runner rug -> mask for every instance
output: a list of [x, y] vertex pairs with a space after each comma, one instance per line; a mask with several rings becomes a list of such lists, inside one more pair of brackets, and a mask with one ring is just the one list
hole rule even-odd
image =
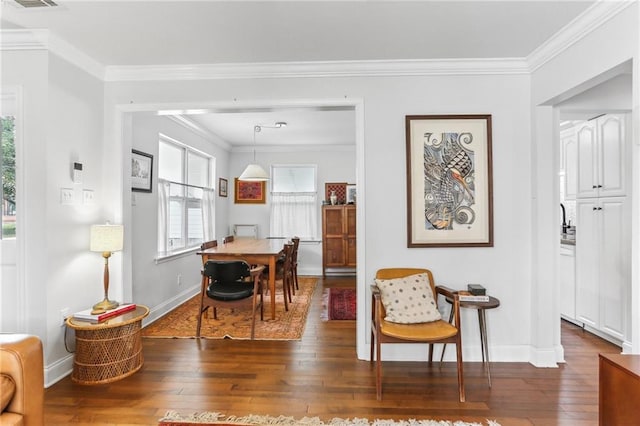
[[[285, 311], [283, 297], [280, 289], [276, 289], [276, 319], [271, 321], [270, 310], [270, 296], [265, 294], [264, 321], [260, 321], [259, 315], [256, 319], [255, 340], [300, 340], [304, 331], [307, 317], [313, 294], [317, 284], [317, 278], [309, 277], [299, 277], [299, 288], [289, 306], [289, 311]], [[142, 336], [149, 338], [195, 338], [200, 299], [197, 295], [160, 318], [142, 330]], [[250, 309], [218, 309], [218, 320], [210, 318], [211, 307], [203, 316], [202, 320], [201, 333], [201, 338], [218, 339], [228, 338], [235, 339], [250, 339], [251, 315]]]
[[323, 294], [323, 305], [322, 320], [356, 320], [356, 290], [351, 288], [327, 288]]
[[485, 425], [492, 426], [501, 426], [496, 421], [488, 420], [484, 423], [457, 421], [421, 419], [401, 420], [385, 420], [381, 419], [371, 420], [361, 418], [347, 419], [335, 418], [325, 422], [316, 417], [305, 417], [300, 419], [284, 416], [275, 417], [269, 416], [248, 415], [243, 417], [229, 416], [213, 412], [196, 413], [188, 416], [182, 416], [174, 411], [169, 411], [159, 422], [159, 426], [184, 426], [196, 424], [240, 426], [241, 425], [312, 426], [481, 426]]

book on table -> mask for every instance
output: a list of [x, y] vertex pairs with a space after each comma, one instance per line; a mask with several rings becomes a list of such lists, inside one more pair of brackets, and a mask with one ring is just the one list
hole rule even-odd
[[96, 323], [100, 322], [136, 309], [136, 304], [132, 303], [122, 304], [117, 307], [113, 309], [109, 310], [96, 314], [92, 314], [93, 309], [89, 309], [74, 313], [73, 318], [78, 320]]
[[467, 291], [459, 291], [458, 293], [460, 302], [489, 302], [489, 299], [490, 300], [488, 295], [474, 295]]

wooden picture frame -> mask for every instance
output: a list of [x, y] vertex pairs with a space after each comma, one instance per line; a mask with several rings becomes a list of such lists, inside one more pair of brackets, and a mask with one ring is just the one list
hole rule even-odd
[[241, 181], [237, 178], [235, 178], [234, 202], [237, 204], [266, 204], [266, 181]]
[[405, 117], [407, 188], [407, 247], [493, 247], [492, 157], [492, 143], [491, 115], [418, 115]]
[[153, 165], [153, 155], [132, 149], [131, 164], [131, 191], [151, 193], [152, 191]]
[[337, 201], [336, 204], [346, 204], [346, 192], [347, 182], [325, 182], [325, 199], [328, 203], [330, 199], [331, 192], [334, 191], [337, 197]]
[[224, 178], [219, 178], [218, 191], [219, 196], [222, 197], [227, 197], [228, 195], [228, 180]]

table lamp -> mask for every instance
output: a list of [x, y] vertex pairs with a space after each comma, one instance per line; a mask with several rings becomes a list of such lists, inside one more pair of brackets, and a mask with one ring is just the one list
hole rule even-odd
[[105, 261], [104, 266], [104, 299], [93, 306], [93, 313], [103, 312], [117, 307], [120, 303], [108, 300], [109, 278], [109, 272], [108, 261], [113, 251], [121, 251], [123, 247], [123, 225], [112, 225], [108, 223], [103, 225], [92, 225], [90, 235], [90, 251], [97, 252], [101, 252]]

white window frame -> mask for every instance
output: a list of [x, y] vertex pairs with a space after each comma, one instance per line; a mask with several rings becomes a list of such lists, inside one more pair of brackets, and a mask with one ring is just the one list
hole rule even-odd
[[[159, 134], [158, 146], [163, 143], [170, 145], [181, 150], [183, 155], [182, 161], [181, 182], [171, 181], [160, 178], [160, 162], [158, 158], [158, 187], [159, 193], [164, 191], [163, 185], [182, 187], [182, 195], [172, 195], [170, 189], [166, 198], [167, 203], [177, 200], [182, 204], [182, 215], [181, 234], [184, 244], [178, 247], [170, 247], [170, 222], [162, 223], [161, 215], [163, 197], [159, 195], [158, 209], [159, 213], [158, 249], [157, 260], [169, 258], [185, 253], [189, 253], [199, 248], [201, 243], [208, 239], [205, 235], [200, 240], [189, 243], [189, 206], [196, 202], [200, 204], [200, 210], [204, 209], [205, 196], [204, 191], [210, 191], [214, 194], [209, 196], [211, 200], [211, 239], [215, 239], [215, 207], [213, 203], [215, 199], [214, 184], [215, 168], [215, 157], [163, 134]], [[186, 183], [189, 175], [188, 159], [189, 153], [207, 160], [207, 187], [199, 186]], [[202, 197], [193, 196], [193, 191], [203, 192]], [[203, 235], [206, 234], [206, 225], [203, 224]], [[166, 213], [170, 212], [170, 206], [166, 205]]]

